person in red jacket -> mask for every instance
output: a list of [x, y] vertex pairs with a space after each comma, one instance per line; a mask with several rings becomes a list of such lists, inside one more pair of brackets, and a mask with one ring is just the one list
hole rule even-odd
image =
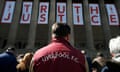
[[74, 48], [69, 42], [71, 29], [70, 28], [67, 24], [58, 23], [54, 23], [56, 24], [53, 24], [52, 29], [52, 39], [51, 43], [50, 43], [46, 46], [42, 48], [41, 48], [37, 51], [35, 53], [32, 60], [30, 68], [30, 72], [87, 72], [87, 65], [86, 60], [83, 54], [79, 51]]

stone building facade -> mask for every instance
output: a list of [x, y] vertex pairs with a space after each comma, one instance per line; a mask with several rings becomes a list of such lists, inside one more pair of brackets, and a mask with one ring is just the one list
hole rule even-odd
[[108, 46], [108, 42], [111, 37], [114, 37], [120, 34], [119, 22], [120, 18], [120, 8], [119, 3], [120, 5], [120, 0], [1, 0], [0, 3], [0, 48], [2, 49], [10, 45], [13, 45], [17, 47], [15, 48], [22, 49], [36, 49], [41, 47], [49, 43], [51, 39], [51, 25], [56, 22], [66, 23], [70, 25], [72, 30], [70, 41], [72, 45], [73, 45], [78, 49], [85, 49], [91, 55], [95, 53], [93, 51], [97, 52], [98, 51], [103, 51], [107, 54], [109, 49]]

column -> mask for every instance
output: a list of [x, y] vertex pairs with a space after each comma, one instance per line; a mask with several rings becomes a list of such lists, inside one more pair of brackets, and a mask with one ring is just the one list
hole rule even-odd
[[89, 9], [88, 0], [83, 0], [83, 7], [84, 17], [84, 21], [86, 32], [86, 40], [87, 48], [89, 49], [93, 49], [94, 47], [94, 42], [93, 37], [92, 26], [90, 20], [90, 16]]
[[[1, 20], [2, 16], [4, 8], [3, 8], [5, 4], [5, 0], [1, 0], [0, 3], [0, 18]], [[1, 39], [0, 37], [0, 48], [2, 48], [3, 42], [4, 42], [2, 37]]]
[[14, 11], [12, 24], [11, 24], [8, 36], [7, 46], [12, 45], [14, 46], [16, 40], [16, 36], [19, 22], [19, 20], [21, 16], [20, 17], [21, 12], [22, 0], [16, 0], [15, 9]]
[[0, 3], [0, 18], [1, 18], [3, 13], [1, 12], [3, 12], [3, 8], [5, 4], [5, 2], [4, 4], [5, 0], [1, 0]]
[[55, 14], [56, 10], [56, 0], [50, 0], [50, 5], [49, 18], [49, 33], [48, 31], [49, 35], [48, 33], [49, 37], [48, 43], [51, 39], [51, 35], [52, 37], [51, 32], [52, 31], [51, 28], [52, 24], [55, 23], [55, 19], [56, 17], [55, 16], [56, 12]]
[[67, 0], [67, 22], [69, 26], [70, 24], [71, 29], [70, 42], [74, 47], [74, 34], [73, 21], [73, 16], [72, 11], [73, 13], [72, 8], [72, 0]]
[[107, 15], [107, 11], [106, 13], [105, 7], [104, 0], [99, 0], [100, 13], [101, 17], [101, 23], [103, 30], [104, 37], [105, 39], [105, 43], [106, 45], [105, 47], [108, 51], [108, 44], [109, 40], [111, 37], [110, 29], [108, 20]]
[[39, 5], [39, 0], [34, 0], [33, 3], [33, 7], [32, 12], [30, 25], [29, 29], [28, 40], [28, 45], [26, 47], [27, 49], [31, 49], [35, 47], [34, 45], [35, 45], [36, 31], [37, 26], [38, 22], [37, 24], [38, 20], [38, 13], [39, 7], [38, 9]]

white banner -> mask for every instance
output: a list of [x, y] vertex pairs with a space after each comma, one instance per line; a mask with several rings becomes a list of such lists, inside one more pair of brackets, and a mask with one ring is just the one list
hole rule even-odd
[[114, 4], [106, 4], [107, 14], [108, 14], [109, 24], [112, 25], [119, 25], [119, 20], [118, 16], [117, 11]]
[[2, 18], [1, 23], [11, 23], [12, 22], [13, 14], [15, 6], [15, 1], [6, 1], [6, 2], [3, 14]]
[[91, 24], [94, 25], [101, 25], [100, 14], [99, 8], [98, 4], [89, 4], [89, 8], [90, 14]]
[[57, 5], [57, 13], [56, 17], [57, 15], [56, 19], [57, 17], [57, 22], [62, 23], [66, 23], [66, 3], [62, 3], [58, 2]]
[[40, 2], [39, 9], [39, 15], [38, 20], [38, 24], [48, 24], [48, 16], [49, 4], [48, 2]]
[[30, 23], [32, 10], [32, 2], [23, 2], [23, 5], [21, 18], [20, 23], [25, 24], [26, 24]]
[[77, 4], [79, 3], [74, 3], [73, 6], [73, 18], [74, 24], [79, 25], [83, 25], [83, 18], [82, 5], [81, 3]]

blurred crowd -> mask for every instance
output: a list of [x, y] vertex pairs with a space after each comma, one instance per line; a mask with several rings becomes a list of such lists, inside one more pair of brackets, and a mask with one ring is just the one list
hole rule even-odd
[[103, 53], [102, 52], [98, 52], [94, 58], [89, 57], [89, 56], [85, 50], [77, 50], [68, 42], [69, 40], [70, 28], [68, 25], [64, 24], [59, 24], [55, 23], [54, 25], [53, 23], [52, 31], [53, 35], [52, 36], [53, 38], [51, 43], [46, 46], [42, 48], [41, 48], [34, 53], [35, 52], [28, 52], [16, 55], [16, 48], [14, 47], [8, 47], [5, 52], [1, 53], [0, 56], [0, 72], [120, 72], [120, 36], [114, 37], [116, 38], [111, 38], [109, 41], [109, 50], [111, 55], [110, 57], [112, 58], [107, 59]]
[[[22, 52], [22, 54], [18, 54], [16, 57], [15, 52], [15, 48], [9, 47], [11, 48], [9, 48], [4, 52], [0, 54], [0, 72], [31, 72], [29, 71], [30, 69], [30, 65], [32, 58], [34, 54], [33, 52], [27, 52], [23, 54]], [[107, 59], [103, 53], [102, 52], [98, 52], [96, 55], [96, 57], [92, 58], [88, 56], [86, 51], [85, 50], [81, 50], [81, 53], [84, 54], [85, 58], [86, 57], [88, 63], [89, 71], [90, 72], [120, 72], [120, 57], [119, 53], [116, 57], [112, 57], [111, 59]]]

